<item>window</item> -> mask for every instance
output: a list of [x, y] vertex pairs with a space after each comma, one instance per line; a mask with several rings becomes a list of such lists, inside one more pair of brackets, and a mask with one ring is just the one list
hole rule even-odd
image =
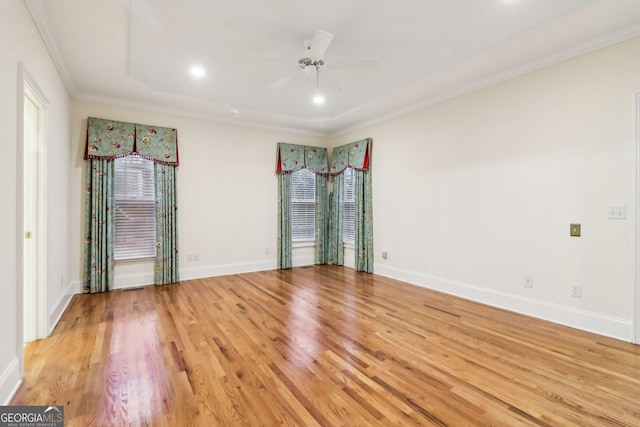
[[343, 203], [344, 207], [343, 222], [343, 242], [350, 244], [355, 244], [355, 176], [354, 171], [351, 167], [344, 169], [344, 188]]
[[115, 197], [115, 239], [114, 256], [115, 260], [121, 260], [147, 258], [155, 257], [155, 242], [156, 238], [155, 213], [154, 162], [135, 155], [131, 155], [115, 159], [115, 183], [114, 187]]
[[315, 241], [315, 174], [307, 169], [302, 169], [291, 174], [291, 227], [292, 241], [295, 242]]

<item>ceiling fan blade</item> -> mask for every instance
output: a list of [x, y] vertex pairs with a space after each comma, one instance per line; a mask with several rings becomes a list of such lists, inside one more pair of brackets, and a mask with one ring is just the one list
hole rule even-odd
[[327, 82], [337, 90], [337, 92], [342, 92], [342, 89], [335, 80], [330, 75], [326, 70], [323, 70], [319, 77], [320, 77], [320, 87], [321, 87], [325, 86], [321, 83], [325, 81]]
[[312, 60], [319, 60], [323, 59], [325, 53], [331, 42], [333, 38], [333, 34], [318, 29], [315, 33], [310, 46], [309, 55]]
[[265, 90], [270, 91], [278, 90], [279, 89], [284, 86], [290, 82], [304, 71], [305, 70], [297, 70], [276, 81], [265, 88]]
[[327, 67], [335, 70], [362, 71], [378, 71], [381, 67], [379, 61], [361, 60], [354, 61], [333, 61], [326, 64]]

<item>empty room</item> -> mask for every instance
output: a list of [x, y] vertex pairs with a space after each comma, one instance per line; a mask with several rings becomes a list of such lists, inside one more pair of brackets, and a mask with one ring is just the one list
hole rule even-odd
[[403, 0], [394, 2], [259, 0], [5, 0], [0, 3], [0, 135], [7, 160], [0, 171], [4, 207], [1, 218], [0, 269], [5, 276], [0, 287], [0, 425], [7, 425], [28, 413], [56, 414], [65, 426], [413, 426], [639, 426], [640, 415], [640, 3], [636, 0]]

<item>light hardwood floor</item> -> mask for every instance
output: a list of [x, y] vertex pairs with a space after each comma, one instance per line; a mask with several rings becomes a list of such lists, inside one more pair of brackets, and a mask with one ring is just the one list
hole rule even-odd
[[189, 281], [175, 285], [93, 295], [76, 295], [51, 337], [29, 344], [25, 351], [25, 380], [11, 404], [65, 405], [66, 426], [146, 425], [161, 426], [276, 426], [357, 426], [380, 425], [512, 426], [523, 425], [566, 426], [640, 425], [640, 347], [452, 297], [375, 275], [359, 274], [348, 268], [325, 266], [253, 273]]

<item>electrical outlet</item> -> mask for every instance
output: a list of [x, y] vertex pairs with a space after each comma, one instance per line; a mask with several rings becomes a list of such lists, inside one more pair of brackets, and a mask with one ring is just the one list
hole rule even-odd
[[194, 253], [193, 256], [193, 261], [195, 262], [199, 262], [199, 253]]
[[381, 256], [383, 259], [387, 259], [388, 255], [388, 252], [387, 251], [383, 251], [381, 254]]
[[187, 253], [187, 261], [189, 262], [193, 261], [193, 254], [191, 253]]
[[529, 288], [533, 288], [534, 282], [533, 276], [524, 276], [524, 280], [523, 281], [524, 287]]
[[581, 287], [579, 284], [575, 284], [571, 286], [571, 296], [576, 297], [581, 297]]

